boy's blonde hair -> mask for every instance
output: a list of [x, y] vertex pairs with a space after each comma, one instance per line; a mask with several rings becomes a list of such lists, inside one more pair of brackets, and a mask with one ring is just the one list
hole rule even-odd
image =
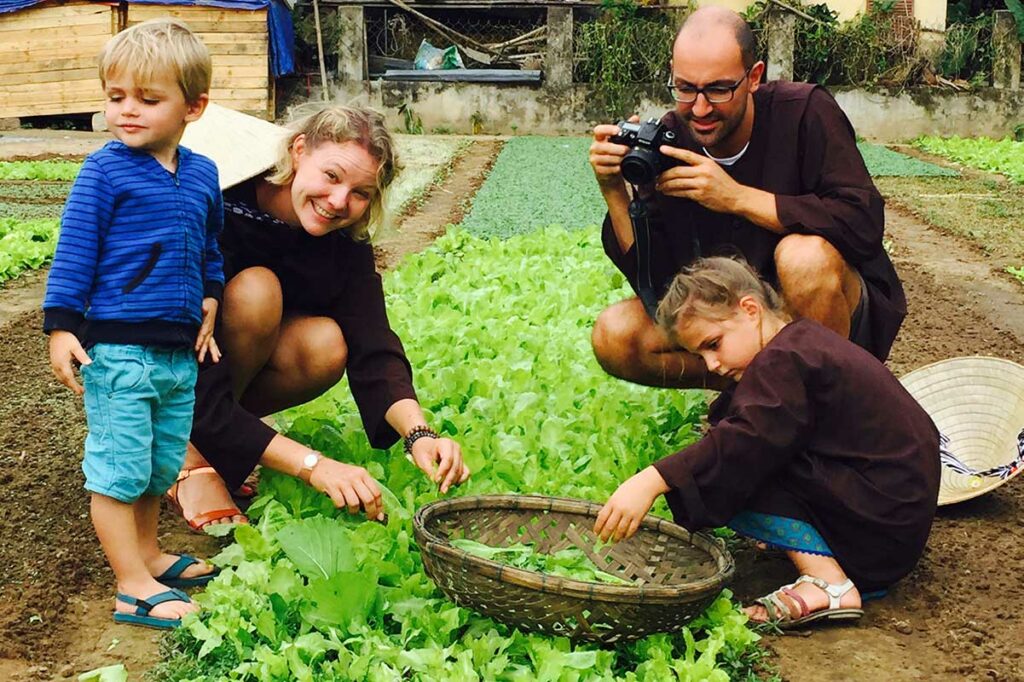
[[371, 200], [365, 216], [349, 228], [350, 235], [357, 241], [368, 241], [372, 235], [371, 226], [375, 229], [383, 222], [386, 191], [402, 168], [398, 159], [396, 145], [386, 126], [383, 114], [366, 107], [333, 105], [299, 119], [290, 125], [291, 132], [284, 140], [278, 159], [272, 172], [266, 179], [271, 184], [282, 186], [291, 182], [295, 174], [292, 157], [292, 146], [299, 135], [305, 135], [305, 148], [308, 153], [325, 143], [338, 143], [355, 142], [365, 149], [378, 163], [376, 178], [376, 191]]
[[188, 103], [195, 103], [203, 95], [209, 93], [212, 77], [212, 61], [208, 50], [201, 40], [181, 21], [169, 18], [157, 18], [129, 27], [109, 40], [100, 55], [99, 64], [99, 77], [105, 88], [108, 78], [118, 74], [132, 75], [140, 83], [152, 82], [157, 76], [168, 75], [178, 83]]
[[728, 319], [734, 315], [740, 300], [746, 296], [752, 296], [770, 313], [783, 317], [789, 317], [780, 296], [771, 286], [761, 279], [749, 264], [742, 260], [723, 257], [712, 257], [698, 260], [676, 275], [658, 306], [656, 316], [657, 323], [673, 338], [680, 318], [696, 317], [716, 321]]

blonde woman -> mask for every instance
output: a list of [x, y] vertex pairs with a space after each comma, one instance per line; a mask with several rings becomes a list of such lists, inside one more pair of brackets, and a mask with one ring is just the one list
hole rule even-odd
[[224, 191], [225, 227], [221, 240], [227, 282], [216, 339], [225, 356], [221, 364], [204, 363], [197, 385], [194, 427], [185, 467], [169, 494], [191, 527], [197, 531], [210, 524], [245, 521], [228, 492], [241, 486], [257, 463], [299, 477], [354, 514], [361, 509], [371, 518], [383, 517], [380, 488], [365, 469], [331, 459], [275, 432], [259, 418], [308, 401], [334, 386], [346, 372], [371, 446], [385, 449], [401, 438], [416, 465], [445, 491], [469, 477], [458, 444], [431, 431], [417, 401], [410, 367], [401, 342], [389, 326], [381, 283], [367, 237], [381, 216], [384, 194], [400, 168], [393, 141], [380, 114], [365, 108], [334, 106], [306, 117], [294, 125], [274, 170]]

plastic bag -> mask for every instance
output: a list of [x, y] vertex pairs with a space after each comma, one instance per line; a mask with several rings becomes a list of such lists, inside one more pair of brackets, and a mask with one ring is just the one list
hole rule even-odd
[[428, 40], [423, 39], [414, 60], [414, 68], [418, 70], [426, 70], [449, 69], [465, 68], [461, 57], [455, 44], [443, 50], [433, 46]]

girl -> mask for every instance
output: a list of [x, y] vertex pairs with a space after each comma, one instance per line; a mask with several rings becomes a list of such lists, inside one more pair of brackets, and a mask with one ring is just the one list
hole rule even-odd
[[801, 576], [794, 583], [781, 587], [746, 609], [749, 619], [790, 628], [821, 620], [858, 619], [863, 599], [881, 591], [910, 572], [924, 549], [937, 503], [939, 478], [938, 433], [930, 418], [881, 362], [862, 349], [810, 319], [790, 320], [777, 294], [744, 263], [726, 258], [708, 258], [677, 275], [658, 308], [657, 322], [679, 344], [703, 358], [708, 370], [736, 381], [709, 408], [709, 429], [700, 441], [651, 465], [622, 484], [599, 512], [594, 531], [604, 540], [630, 538], [658, 495], [664, 494], [676, 521], [691, 530], [726, 525], [746, 536], [786, 552]]

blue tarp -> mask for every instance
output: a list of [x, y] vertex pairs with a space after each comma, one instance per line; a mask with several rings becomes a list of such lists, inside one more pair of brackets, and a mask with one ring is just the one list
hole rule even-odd
[[[126, 0], [128, 4], [148, 4], [188, 6], [205, 6], [229, 9], [243, 9], [254, 10], [268, 7], [268, 27], [272, 73], [276, 78], [295, 72], [294, 51], [294, 31], [290, 9], [280, 0]], [[45, 1], [46, 0], [0, 0], [0, 14], [8, 12], [18, 11]], [[112, 2], [102, 4], [117, 4]]]

